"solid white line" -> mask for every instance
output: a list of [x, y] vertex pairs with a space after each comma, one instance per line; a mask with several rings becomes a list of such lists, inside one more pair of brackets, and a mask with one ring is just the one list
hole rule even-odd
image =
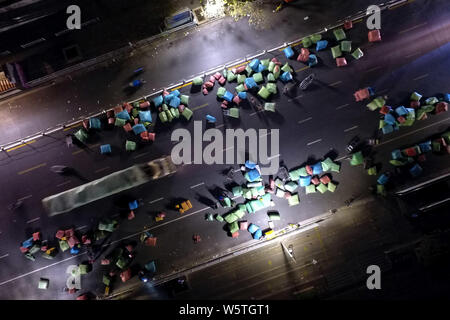
[[312, 117], [308, 117], [310, 118], [307, 118], [303, 120], [298, 121], [298, 125], [299, 124], [303, 123], [312, 119]]
[[414, 80], [419, 80], [424, 78], [428, 76], [429, 74], [428, 73], [423, 75], [422, 75], [413, 79]]
[[204, 184], [204, 182], [203, 182], [201, 183], [200, 183], [196, 185], [191, 186], [190, 189], [191, 189], [195, 188]]
[[351, 127], [344, 130], [344, 132], [347, 132], [355, 129], [358, 128], [358, 125]]
[[335, 86], [341, 83], [342, 83], [342, 81], [339, 81], [329, 84], [329, 86]]
[[9, 256], [9, 254], [4, 254], [6, 255], [0, 256], [0, 259], [5, 258]]
[[32, 219], [26, 222], [28, 224], [39, 220], [40, 218], [41, 217], [36, 217], [38, 218]]
[[69, 181], [66, 181], [57, 185], [57, 187], [59, 187], [70, 183], [71, 181], [72, 180], [67, 180]]
[[317, 139], [317, 140], [307, 143], [308, 146], [316, 143], [322, 141], [322, 139]]
[[156, 199], [149, 202], [151, 204], [159, 201], [165, 199], [162, 197], [157, 199]]
[[149, 152], [145, 152], [143, 153], [142, 153], [138, 155], [137, 155], [133, 158], [136, 159], [143, 156], [147, 155]]
[[347, 106], [349, 106], [349, 104], [346, 104], [339, 106], [335, 109], [338, 110]]
[[19, 199], [17, 200], [20, 201], [33, 197], [32, 196], [32, 195], [28, 195]]

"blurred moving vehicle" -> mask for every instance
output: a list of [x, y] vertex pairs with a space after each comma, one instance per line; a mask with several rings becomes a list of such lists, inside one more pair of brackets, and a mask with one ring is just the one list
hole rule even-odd
[[171, 160], [170, 155], [162, 158], [156, 159], [147, 163], [135, 165], [124, 170], [118, 171], [101, 178], [57, 194], [43, 198], [42, 203], [49, 216], [52, 216], [66, 212], [86, 204], [140, 185], [149, 181], [158, 179], [167, 176], [176, 172], [176, 167]]

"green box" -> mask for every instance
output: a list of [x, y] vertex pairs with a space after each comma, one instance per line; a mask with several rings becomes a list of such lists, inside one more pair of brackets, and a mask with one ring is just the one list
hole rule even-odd
[[342, 52], [339, 45], [332, 47], [331, 50], [333, 58], [336, 59], [336, 58], [341, 56], [342, 54]]
[[343, 29], [342, 28], [338, 28], [338, 29], [333, 30], [333, 33], [337, 41], [340, 41], [346, 39], [346, 35]]

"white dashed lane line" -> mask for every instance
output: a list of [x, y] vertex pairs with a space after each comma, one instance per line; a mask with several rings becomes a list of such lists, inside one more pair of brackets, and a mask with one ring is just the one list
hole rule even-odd
[[143, 153], [142, 153], [138, 155], [137, 155], [133, 158], [135, 159], [139, 158], [148, 154], [150, 152], [145, 152]]
[[37, 218], [32, 219], [26, 222], [27, 224], [35, 222], [41, 219], [39, 218], [41, 217], [37, 217]]
[[204, 184], [204, 182], [202, 182], [196, 185], [191, 186], [190, 189], [191, 189], [195, 188]]
[[335, 109], [337, 110], [341, 109], [345, 107], [349, 106], [349, 104], [346, 104], [339, 106]]
[[419, 76], [413, 79], [414, 81], [422, 79], [428, 76], [430, 74], [425, 74], [420, 76]]
[[291, 99], [288, 99], [288, 102], [291, 102], [299, 98], [303, 97], [303, 95], [298, 95], [300, 96], [297, 96]]
[[149, 202], [149, 204], [152, 204], [156, 202], [160, 201], [164, 199], [163, 197], [156, 199]]
[[102, 168], [94, 171], [96, 172], [94, 173], [98, 173], [106, 170], [110, 168], [109, 166]]
[[358, 125], [355, 125], [355, 126], [345, 129], [344, 132], [348, 132], [357, 128], [358, 128]]
[[57, 187], [60, 187], [70, 183], [71, 181], [72, 180], [67, 180], [69, 181], [66, 181], [57, 185]]
[[319, 142], [323, 140], [321, 139], [317, 139], [317, 140], [307, 143], [308, 146]]
[[300, 124], [308, 121], [312, 119], [312, 117], [311, 117], [298, 121], [298, 124]]
[[1, 259], [5, 258], [9, 256], [9, 254], [5, 254], [5, 255], [0, 256], [0, 260]]
[[18, 200], [18, 201], [22, 201], [28, 199], [32, 197], [32, 195], [28, 195], [19, 199]]

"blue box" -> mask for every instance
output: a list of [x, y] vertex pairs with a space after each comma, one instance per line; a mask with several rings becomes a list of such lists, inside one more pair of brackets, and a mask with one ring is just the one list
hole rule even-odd
[[122, 111], [116, 114], [116, 117], [122, 119], [126, 120], [130, 120], [130, 116], [128, 112], [125, 110]]
[[129, 207], [130, 210], [134, 210], [134, 209], [138, 208], [138, 202], [139, 201], [135, 200], [128, 203]]
[[160, 107], [158, 106], [162, 105], [163, 101], [163, 99], [162, 95], [161, 95], [157, 96], [157, 97], [153, 99], [153, 104], [154, 102], [155, 107]]
[[301, 187], [305, 187], [309, 185], [310, 185], [311, 181], [311, 176], [300, 176], [299, 180], [299, 184]]
[[263, 230], [259, 229], [253, 234], [253, 238], [256, 240], [259, 240], [262, 236], [262, 231]]
[[134, 133], [137, 135], [141, 133], [146, 131], [146, 129], [144, 125], [142, 124], [137, 124], [132, 127]]
[[318, 51], [322, 50], [326, 48], [328, 44], [328, 41], [326, 40], [321, 40], [317, 42], [316, 47], [316, 51]]
[[142, 122], [152, 122], [152, 118], [151, 113], [150, 111], [139, 111], [139, 117]]
[[177, 108], [179, 106], [181, 101], [180, 98], [179, 98], [175, 96], [171, 99], [171, 100], [169, 104], [169, 106], [174, 107], [172, 108]]
[[242, 91], [238, 93], [238, 97], [241, 99], [247, 99], [247, 93], [243, 91]]
[[249, 77], [245, 79], [245, 85], [246, 85], [248, 89], [250, 89], [254, 87], [257, 87], [257, 84], [253, 78], [254, 77]]
[[226, 101], [231, 102], [233, 98], [233, 94], [231, 92], [227, 91], [226, 91], [223, 97]]
[[289, 47], [286, 47], [283, 51], [287, 59], [290, 59], [294, 54], [294, 52], [292, 48], [290, 47], [292, 46], [287, 46]]
[[410, 171], [410, 173], [413, 177], [417, 177], [418, 176], [423, 172], [423, 170], [419, 164], [415, 164], [409, 171]]
[[256, 72], [258, 70], [258, 66], [260, 63], [259, 59], [253, 59], [249, 64], [250, 68], [252, 69]]
[[310, 66], [310, 67], [318, 64], [318, 60], [316, 55], [312, 54], [310, 54], [308, 60], [308, 66]]
[[322, 167], [321, 162], [320, 162], [316, 163], [316, 164], [312, 166], [313, 171], [313, 175], [318, 175], [322, 173]]
[[110, 144], [104, 144], [106, 145], [102, 145], [101, 144], [100, 149], [101, 154], [104, 154], [111, 153], [111, 148]]

